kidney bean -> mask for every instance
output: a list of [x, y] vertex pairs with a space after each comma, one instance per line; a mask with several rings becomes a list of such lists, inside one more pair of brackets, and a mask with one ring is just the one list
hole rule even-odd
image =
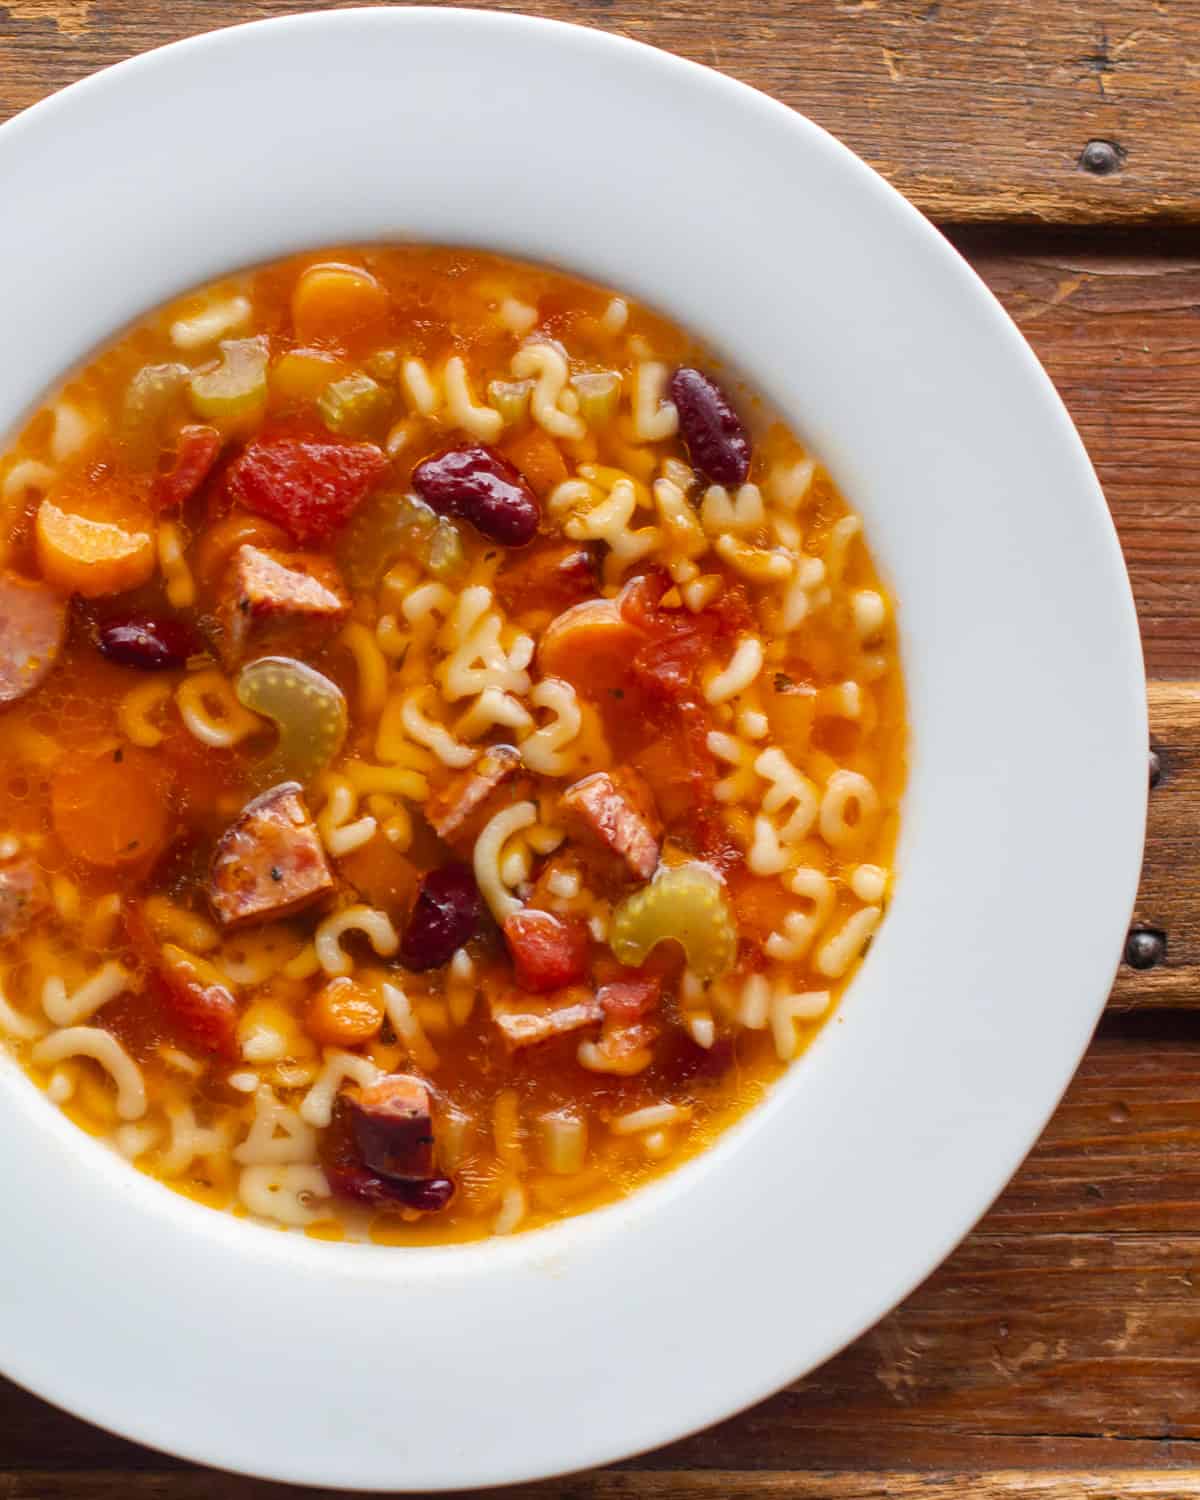
[[157, 618], [148, 614], [110, 618], [97, 626], [97, 644], [102, 655], [116, 663], [146, 670], [176, 669], [185, 665], [188, 658], [199, 650], [199, 642], [193, 630], [182, 621], [167, 617]]
[[508, 547], [519, 547], [531, 541], [540, 523], [540, 505], [521, 472], [497, 452], [484, 446], [452, 449], [423, 461], [413, 471], [412, 484], [418, 495], [439, 514], [469, 521], [486, 538]]
[[740, 485], [746, 481], [750, 467], [751, 447], [742, 423], [719, 385], [701, 371], [688, 367], [681, 367], [675, 371], [668, 390], [678, 412], [681, 433], [694, 467], [716, 484], [728, 486]]
[[395, 1181], [394, 1186], [396, 1199], [407, 1207], [423, 1212], [436, 1212], [447, 1206], [454, 1194], [455, 1186], [452, 1180], [446, 1177], [434, 1177], [426, 1180], [411, 1182]]
[[471, 869], [463, 863], [453, 863], [431, 871], [423, 878], [414, 908], [400, 948], [400, 960], [409, 969], [420, 972], [444, 965], [473, 936], [478, 926], [482, 910], [479, 892]]

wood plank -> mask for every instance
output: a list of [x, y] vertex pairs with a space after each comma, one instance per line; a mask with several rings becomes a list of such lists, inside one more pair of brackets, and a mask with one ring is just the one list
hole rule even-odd
[[[539, 13], [614, 30], [723, 69], [804, 111], [850, 144], [932, 216], [945, 220], [1081, 223], [1196, 221], [1200, 213], [1200, 72], [1195, 8], [1162, 0], [1113, 0], [1099, 11], [1070, 0], [958, 0], [841, 0], [799, 6], [788, 0], [725, 0], [717, 23], [705, 0], [670, 0], [650, 8], [641, 0], [541, 0]], [[0, 115], [9, 114], [105, 63], [192, 33], [247, 19], [319, 8], [323, 0], [181, 0], [174, 5], [118, 6], [95, 0], [8, 0], [0, 10]], [[496, 8], [525, 9], [525, 0], [503, 0]]]
[[[916, 1473], [905, 1469], [869, 1474], [854, 1472], [765, 1472], [725, 1470], [671, 1473], [635, 1470], [602, 1470], [561, 1480], [489, 1490], [492, 1500], [669, 1500], [900, 1500], [910, 1496], [917, 1500], [1065, 1500], [1193, 1500], [1200, 1495], [1200, 1468], [1184, 1468], [1158, 1473], [1132, 1468], [1093, 1470], [1019, 1470]], [[123, 1475], [104, 1472], [67, 1474], [45, 1470], [0, 1478], [0, 1500], [215, 1500], [326, 1500], [347, 1493], [328, 1489], [294, 1488], [195, 1471]], [[456, 1492], [446, 1500], [468, 1500], [469, 1492]]]
[[1034, 239], [973, 233], [957, 235], [957, 242], [1018, 323], [1055, 382], [1082, 435], [1107, 496], [1125, 552], [1141, 620], [1148, 673], [1152, 676], [1200, 678], [1200, 432], [1194, 413], [1200, 410], [1200, 260], [1194, 250], [1138, 255], [1087, 250], [1078, 237]]
[[[960, 1471], [977, 1468], [1171, 1464], [1200, 1456], [1200, 1412], [1194, 1399], [1200, 1368], [1200, 1024], [1170, 1017], [1162, 1039], [1146, 1035], [1146, 1022], [1120, 1021], [1115, 1035], [1101, 1035], [1030, 1159], [975, 1233], [902, 1307], [814, 1375], [742, 1416], [627, 1465], [634, 1470], [883, 1470], [914, 1465]], [[69, 1417], [0, 1382], [0, 1464], [8, 1471], [43, 1470], [51, 1453], [58, 1470], [161, 1474], [170, 1462]], [[154, 1493], [184, 1499], [194, 1491], [164, 1486]]]

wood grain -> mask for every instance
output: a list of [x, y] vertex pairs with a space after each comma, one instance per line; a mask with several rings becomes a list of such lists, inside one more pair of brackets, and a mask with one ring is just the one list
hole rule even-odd
[[[1115, 0], [1097, 9], [1069, 0], [725, 0], [717, 16], [704, 0], [669, 0], [651, 7], [640, 0], [506, 0], [495, 6], [602, 26], [722, 69], [804, 111], [847, 142], [934, 217], [947, 221], [1030, 221], [1059, 223], [1196, 222], [1200, 215], [1200, 55], [1191, 0]], [[0, 114], [9, 114], [105, 63], [196, 32], [244, 20], [320, 8], [318, 0], [192, 0], [147, 5], [108, 0], [8, 0], [0, 10]], [[1110, 144], [1114, 172], [1098, 176], [1080, 166], [1087, 144], [1097, 140]]]

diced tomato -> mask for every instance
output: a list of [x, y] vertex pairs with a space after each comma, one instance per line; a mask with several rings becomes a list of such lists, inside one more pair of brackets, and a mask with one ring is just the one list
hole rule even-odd
[[370, 443], [350, 444], [288, 436], [251, 442], [229, 469], [227, 483], [230, 496], [251, 511], [283, 526], [300, 544], [323, 543], [346, 522], [386, 471], [389, 461], [381, 449]]
[[513, 961], [518, 987], [530, 993], [544, 993], [563, 988], [584, 979], [588, 971], [589, 941], [587, 928], [580, 918], [565, 917], [534, 909], [526, 909], [508, 916], [502, 929]]
[[232, 1062], [237, 1058], [236, 1030], [239, 1013], [237, 1002], [228, 989], [219, 984], [207, 984], [187, 966], [166, 964], [151, 974], [151, 986], [165, 1013], [183, 1040], [202, 1051]]
[[195, 495], [209, 475], [221, 451], [223, 440], [217, 428], [205, 425], [189, 425], [182, 428], [179, 434], [174, 464], [170, 470], [158, 476], [153, 489], [153, 500], [161, 511], [178, 509]]
[[621, 595], [621, 616], [646, 633], [649, 638], [638, 648], [631, 663], [634, 679], [652, 699], [678, 703], [694, 695], [697, 688], [696, 672], [700, 662], [710, 656], [716, 642], [728, 640], [753, 619], [744, 591], [740, 586], [728, 587], [712, 605], [694, 614], [680, 609], [661, 609], [660, 601], [671, 581], [663, 571], [656, 569], [634, 580]]
[[637, 977], [605, 984], [598, 992], [598, 1001], [608, 1015], [616, 1019], [628, 1021], [638, 1019], [656, 1008], [660, 1002], [662, 990], [661, 980], [654, 977]]

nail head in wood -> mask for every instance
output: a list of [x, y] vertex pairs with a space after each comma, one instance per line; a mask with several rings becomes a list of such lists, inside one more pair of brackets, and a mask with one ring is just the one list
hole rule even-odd
[[1151, 748], [1149, 755], [1149, 786], [1152, 790], [1159, 785], [1162, 777], [1162, 766], [1159, 754], [1155, 749]]
[[1110, 175], [1120, 170], [1126, 154], [1117, 143], [1102, 139], [1094, 139], [1087, 142], [1078, 159], [1079, 167], [1093, 175], [1102, 176]]
[[1160, 964], [1166, 957], [1166, 934], [1160, 930], [1147, 927], [1134, 927], [1129, 932], [1125, 949], [1125, 961], [1132, 968], [1138, 970], [1148, 970]]

